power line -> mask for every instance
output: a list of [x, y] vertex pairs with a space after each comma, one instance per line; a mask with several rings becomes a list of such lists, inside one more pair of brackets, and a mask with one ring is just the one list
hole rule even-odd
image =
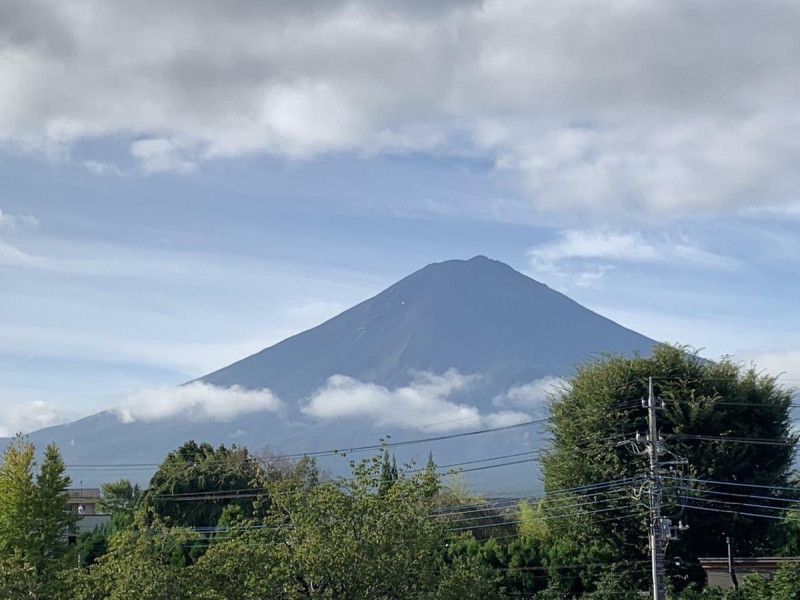
[[[262, 486], [258, 487], [253, 487], [230, 489], [223, 489], [207, 490], [191, 492], [182, 492], [155, 494], [149, 496], [152, 498], [164, 498], [188, 496], [206, 495], [214, 493], [228, 493], [232, 494], [248, 492], [263, 491], [267, 491], [268, 488]], [[456, 467], [460, 466], [493, 461], [522, 456], [526, 456], [540, 452], [537, 450], [530, 450], [524, 452], [502, 455], [488, 458], [449, 464], [440, 466], [436, 464], [436, 470]], [[496, 465], [491, 465], [482, 468], [490, 468], [528, 462], [535, 459], [530, 460], [509, 462]], [[426, 468], [421, 468], [404, 471], [404, 473], [421, 473], [426, 471]], [[468, 469], [458, 472], [465, 472], [470, 470]]]
[[683, 399], [664, 398], [662, 401], [667, 403], [682, 404], [707, 404], [712, 407], [717, 406], [751, 407], [760, 408], [795, 409], [800, 408], [800, 404], [794, 403], [785, 404], [779, 403], [757, 402], [748, 402], [726, 401], [717, 400], [713, 398], [701, 398], [689, 400]]
[[[475, 508], [468, 508], [465, 510], [458, 510], [458, 506], [453, 507], [454, 510], [450, 510], [446, 512], [435, 512], [431, 514], [437, 516], [448, 517], [452, 515], [478, 513], [494, 510], [495, 511], [507, 511], [514, 508], [521, 502], [528, 502], [537, 501], [536, 510], [544, 511], [557, 509], [562, 510], [566, 507], [575, 506], [579, 506], [576, 501], [586, 499], [594, 499], [594, 502], [588, 502], [588, 504], [622, 499], [623, 496], [618, 496], [599, 499], [597, 497], [601, 494], [617, 494], [627, 489], [627, 486], [619, 486], [597, 491], [587, 494], [571, 496], [564, 498], [532, 497], [506, 500], [501, 504], [497, 504]], [[547, 504], [551, 499], [555, 504]], [[571, 506], [568, 502], [572, 502]]]
[[[557, 505], [541, 507], [537, 516], [544, 515], [550, 513], [568, 510], [574, 510], [581, 507], [622, 500], [626, 497], [623, 496], [599, 498], [585, 502], [575, 502], [565, 505]], [[499, 511], [493, 514], [470, 517], [461, 517], [457, 519], [453, 519], [452, 522], [478, 520], [497, 517], [502, 513], [497, 509], [493, 509]], [[470, 514], [474, 512], [485, 512], [485, 510], [473, 509], [473, 510], [461, 512], [452, 512], [432, 516], [441, 517], [449, 517], [453, 515], [459, 515]], [[505, 507], [507, 509], [512, 508], [513, 505]], [[614, 490], [618, 492], [622, 490]]]
[[698, 478], [679, 479], [673, 477], [665, 476], [664, 479], [672, 479], [682, 481], [698, 482], [701, 483], [719, 485], [765, 489], [791, 491], [796, 492], [800, 492], [800, 487], [779, 486], [738, 482], [731, 482]]
[[[585, 502], [575, 502], [568, 505], [545, 507], [533, 519], [507, 520], [501, 520], [495, 523], [480, 525], [469, 525], [455, 529], [451, 526], [462, 523], [480, 521], [490, 519], [502, 519], [510, 513], [498, 509], [496, 513], [471, 516], [463, 516], [474, 511], [444, 513], [440, 514], [430, 513], [426, 518], [439, 519], [451, 527], [447, 530], [461, 530], [509, 526], [515, 524], [533, 522], [554, 518], [575, 517], [616, 510], [629, 510], [631, 514], [638, 513], [635, 506], [624, 505], [586, 511], [583, 507], [622, 500], [624, 496], [601, 498]], [[229, 527], [223, 526], [200, 526], [191, 528], [192, 531], [203, 533], [226, 532], [252, 530], [292, 528], [292, 524], [287, 523], [270, 526], [263, 524], [252, 524]], [[459, 518], [449, 518], [457, 515]], [[612, 490], [618, 492], [622, 490]]]
[[562, 496], [573, 497], [587, 496], [600, 493], [605, 489], [610, 487], [623, 486], [633, 482], [633, 478], [620, 478], [622, 479], [612, 480], [568, 488], [553, 490], [540, 495], [521, 496], [505, 499], [455, 505], [448, 507], [438, 507], [434, 509], [434, 513], [451, 508], [485, 507], [490, 508], [500, 503], [517, 502], [524, 500], [533, 501], [533, 500], [558, 499]]
[[[685, 381], [689, 382], [704, 381], [710, 381], [743, 382], [748, 380], [746, 378], [738, 377], [693, 377], [671, 376], [653, 376], [653, 380], [660, 381], [666, 380], [671, 381]], [[792, 382], [800, 382], [800, 379], [796, 378], [788, 378], [781, 375], [773, 376], [768, 376], [767, 374], [766, 378], [776, 380]], [[760, 378], [763, 376], [757, 376]]]
[[[350, 447], [344, 446], [336, 449], [285, 454], [275, 458], [274, 460], [282, 460], [328, 456], [354, 454], [419, 444], [436, 442], [517, 429], [549, 422], [549, 419], [538, 419], [514, 424], [478, 430], [402, 441]], [[117, 464], [99, 463], [91, 464], [67, 464], [66, 468], [131, 467], [158, 467], [162, 464], [152, 463], [123, 463]], [[249, 457], [247, 461], [258, 462], [257, 457]], [[214, 460], [203, 461], [203, 464], [211, 464]], [[219, 462], [230, 462], [230, 459], [220, 459]]]
[[[581, 517], [618, 510], [631, 510], [631, 506], [619, 506], [576, 513], [572, 512], [554, 515], [548, 515], [532, 520], [523, 520], [509, 521], [500, 523], [488, 524], [473, 526], [467, 526], [447, 529], [447, 531], [460, 531], [512, 525], [517, 524], [536, 522], [540, 520], [546, 520]], [[641, 516], [639, 512], [637, 511], [627, 515], [620, 516], [619, 519]]]
[[700, 488], [696, 488], [687, 486], [671, 486], [671, 489], [676, 489], [685, 490], [697, 493], [701, 493], [724, 496], [729, 496], [747, 499], [753, 499], [787, 503], [800, 505], [800, 499], [792, 499], [773, 496], [766, 496], [751, 494], [744, 494], [733, 492]]
[[[180, 494], [154, 494], [149, 497], [167, 501], [188, 501], [211, 500], [234, 499], [242, 499], [261, 496], [269, 488], [261, 487], [254, 487], [252, 488], [242, 488], [236, 491], [226, 490], [214, 490], [195, 492], [188, 492]], [[519, 464], [532, 462], [537, 459], [531, 459], [512, 461], [463, 470], [458, 472], [466, 472], [482, 470], [505, 467]]]
[[[337, 448], [328, 450], [307, 451], [273, 456], [263, 459], [252, 455], [241, 462], [249, 464], [274, 461], [275, 462], [305, 458], [354, 454], [419, 444], [435, 442], [517, 429], [551, 422], [551, 418], [543, 418], [509, 425], [430, 437], [360, 446], [348, 446], [344, 444]], [[145, 469], [164, 466], [164, 462], [160, 463], [102, 463], [70, 464], [64, 465], [69, 469]], [[615, 410], [633, 407], [638, 401], [628, 400], [610, 406], [607, 410]], [[217, 463], [230, 463], [230, 458], [202, 460], [202, 465], [209, 465]], [[472, 417], [418, 426], [422, 429], [436, 425], [473, 419]], [[597, 441], [624, 437], [625, 434], [616, 434]], [[390, 438], [389, 433], [385, 437]]]
[[781, 520], [800, 521], [800, 519], [796, 519], [792, 518], [773, 515], [767, 515], [742, 511], [734, 510], [714, 509], [716, 508], [688, 505], [684, 508], [691, 510], [698, 510], [722, 513], [754, 517], [759, 518], [764, 518], [776, 520]]
[[783, 446], [788, 446], [795, 447], [796, 441], [789, 441], [782, 439], [754, 438], [743, 438], [723, 436], [709, 436], [690, 434], [670, 433], [664, 433], [661, 437], [680, 439], [733, 443], [738, 443], [758, 445]]
[[[787, 507], [783, 507], [767, 506], [762, 504], [746, 503], [747, 502], [720, 500], [700, 497], [696, 495], [692, 496], [687, 494], [679, 496], [687, 500], [697, 500], [702, 502], [719, 504], [740, 506], [752, 508], [785, 512], [792, 512], [794, 509]], [[789, 520], [800, 520], [800, 518], [796, 519], [792, 518]], [[681, 488], [672, 488], [676, 490]]]
[[[562, 511], [581, 506], [622, 499], [620, 497], [596, 498], [599, 494], [616, 494], [624, 490], [625, 486], [632, 481], [632, 477], [616, 480], [561, 490], [546, 495], [521, 497], [497, 502], [518, 501], [522, 499], [535, 500], [548, 500], [553, 499], [559, 503], [568, 498], [572, 500], [572, 504], [543, 507], [544, 513]], [[511, 508], [507, 506], [496, 507], [495, 502], [491, 502], [480, 508], [466, 511], [448, 510], [452, 509], [469, 508], [482, 505], [478, 504], [465, 504], [440, 507], [431, 512], [428, 516], [436, 518], [468, 513], [475, 511], [483, 511], [496, 509], [500, 510]], [[265, 528], [263, 524], [243, 526], [235, 526], [231, 528], [209, 526], [194, 529], [208, 531], [234, 529]], [[594, 501], [583, 503], [575, 501], [593, 497]], [[477, 519], [477, 517], [463, 517], [452, 521]], [[565, 496], [577, 492], [583, 492], [576, 495]], [[500, 513], [489, 516], [497, 517]]]

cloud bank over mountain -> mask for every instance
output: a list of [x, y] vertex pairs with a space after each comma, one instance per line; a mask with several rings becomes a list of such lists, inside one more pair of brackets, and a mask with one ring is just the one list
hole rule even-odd
[[550, 394], [567, 383], [562, 377], [548, 376], [526, 383], [512, 386], [505, 392], [494, 397], [492, 403], [498, 407], [510, 407], [522, 409], [541, 411], [547, 407], [547, 402]]
[[283, 406], [283, 402], [268, 389], [250, 390], [237, 385], [224, 388], [197, 381], [178, 387], [163, 387], [140, 390], [126, 398], [115, 410], [123, 423], [164, 420], [177, 417], [185, 418], [191, 421], [228, 421], [246, 414], [264, 411], [277, 413]]
[[324, 386], [314, 393], [301, 411], [307, 415], [326, 420], [345, 418], [368, 417], [377, 425], [401, 426], [432, 431], [443, 431], [479, 428], [483, 426], [494, 427], [519, 423], [530, 420], [530, 416], [520, 411], [504, 411], [481, 414], [479, 407], [452, 401], [450, 395], [468, 387], [478, 377], [460, 374], [455, 368], [438, 375], [428, 372], [416, 373], [409, 385], [391, 389], [382, 385], [362, 382], [354, 378], [341, 375], [331, 376]]
[[0, 142], [23, 151], [67, 159], [76, 143], [109, 137], [128, 138], [129, 165], [119, 165], [100, 155], [85, 162], [95, 174], [189, 172], [214, 159], [264, 154], [302, 160], [328, 153], [350, 152], [362, 155], [415, 152], [483, 157], [526, 189], [529, 201], [542, 210], [587, 209], [625, 215], [683, 216], [773, 207], [791, 214], [796, 208], [800, 151], [800, 73], [795, 64], [800, 51], [800, 5], [786, 0], [753, 5], [731, 0], [617, 3], [583, 0], [544, 4], [527, 0], [412, 2], [342, 0], [321, 3], [185, 0], [172, 2], [105, 0], [6, 0], [0, 8], [0, 84], [6, 92], [0, 100]]
[[66, 422], [74, 419], [79, 415], [71, 410], [60, 407], [53, 403], [40, 400], [31, 400], [29, 401], [13, 402], [9, 404], [0, 403], [0, 437], [9, 437], [21, 432], [29, 432]]

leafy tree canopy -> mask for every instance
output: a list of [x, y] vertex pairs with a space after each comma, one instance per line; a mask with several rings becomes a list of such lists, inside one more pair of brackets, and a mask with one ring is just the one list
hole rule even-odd
[[[684, 347], [660, 345], [648, 357], [611, 355], [578, 366], [576, 372], [551, 398], [551, 443], [542, 461], [546, 489], [552, 491], [646, 474], [647, 456], [633, 452], [629, 443], [637, 432], [647, 432], [646, 412], [640, 403], [647, 395], [648, 376], [654, 378], [656, 395], [664, 405], [658, 412], [659, 434], [667, 451], [663, 460], [686, 459], [685, 475], [694, 480], [786, 485], [797, 440], [790, 430], [791, 392], [779, 386], [775, 378], [725, 358], [717, 362], [704, 360]], [[725, 534], [735, 531], [741, 552], [753, 553], [770, 548], [773, 530], [770, 521], [735, 514], [682, 508], [692, 500], [680, 499], [674, 489], [666, 495], [667, 513], [689, 521], [691, 529], [670, 545], [670, 553], [685, 564], [696, 565], [696, 557], [725, 555]], [[602, 539], [612, 543], [619, 559], [647, 559], [647, 513], [629, 492], [607, 493], [605, 503], [597, 493], [591, 509], [627, 507], [631, 516], [621, 524], [607, 512], [593, 513], [588, 509], [575, 510], [575, 518], [553, 521], [551, 527], [559, 535], [567, 535], [576, 540]], [[746, 488], [689, 483], [693, 486], [742, 494], [753, 493]], [[733, 512], [749, 512], [731, 502], [719, 507]], [[767, 444], [733, 442], [725, 439], [770, 440]], [[682, 576], [697, 580], [700, 576], [696, 567]], [[666, 481], [670, 486], [687, 485], [675, 479]]]
[[220, 446], [216, 448], [207, 443], [188, 441], [175, 451], [169, 453], [152, 478], [148, 488], [141, 498], [141, 509], [152, 518], [158, 518], [168, 525], [194, 527], [215, 526], [227, 505], [236, 504], [245, 516], [253, 515], [253, 491], [263, 486], [262, 469], [246, 448]]
[[[0, 570], [19, 585], [26, 581], [31, 590], [30, 597], [46, 597], [54, 592], [57, 585], [57, 573], [66, 566], [66, 559], [69, 553], [67, 542], [70, 533], [74, 533], [78, 517], [70, 514], [66, 510], [70, 480], [65, 473], [65, 466], [59, 451], [53, 444], [46, 448], [41, 465], [37, 470], [34, 445], [21, 435], [14, 438], [5, 450], [0, 465]], [[16, 597], [12, 594], [4, 597]]]

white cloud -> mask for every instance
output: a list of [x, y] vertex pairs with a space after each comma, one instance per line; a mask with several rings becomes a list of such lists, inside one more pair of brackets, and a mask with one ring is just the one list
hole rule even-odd
[[43, 428], [67, 422], [76, 418], [77, 414], [70, 411], [65, 411], [50, 403], [43, 401], [38, 400], [34, 401], [12, 403], [7, 405], [0, 404], [0, 437], [9, 437], [19, 432], [28, 433]]
[[142, 390], [129, 396], [115, 410], [123, 422], [160, 420], [175, 417], [183, 417], [196, 421], [227, 421], [245, 414], [264, 411], [277, 412], [283, 407], [283, 403], [269, 389], [249, 390], [237, 385], [227, 388], [223, 388], [200, 382], [194, 382], [178, 387], [161, 387]]
[[38, 219], [36, 217], [29, 215], [16, 215], [5, 213], [0, 208], [0, 229], [5, 228], [9, 229], [26, 228], [34, 228], [38, 227], [39, 223]]
[[463, 375], [452, 369], [443, 374], [417, 373], [409, 385], [392, 389], [372, 383], [365, 383], [353, 378], [342, 375], [336, 375], [328, 379], [325, 385], [314, 393], [302, 410], [307, 415], [323, 419], [354, 418], [370, 418], [378, 425], [397, 425], [435, 431], [442, 431], [474, 428], [478, 426], [498, 426], [519, 423], [530, 419], [527, 414], [514, 411], [505, 411], [482, 415], [477, 407], [454, 402], [448, 398], [454, 393], [465, 390], [475, 381], [476, 377]]
[[686, 267], [717, 269], [732, 269], [738, 266], [737, 261], [701, 248], [685, 237], [665, 235], [659, 236], [655, 235], [645, 236], [642, 232], [599, 230], [562, 230], [556, 240], [539, 245], [528, 251], [530, 270], [534, 277], [542, 277], [562, 286], [595, 287], [608, 270], [615, 268], [615, 263], [641, 263], [675, 265]]
[[800, 388], [800, 349], [796, 348], [789, 349], [775, 349], [767, 351], [751, 352], [748, 357], [757, 367], [774, 376], [779, 376], [779, 381], [784, 381], [786, 385], [791, 387]]
[[114, 163], [106, 161], [86, 160], [83, 162], [83, 166], [90, 172], [96, 175], [111, 175], [122, 176], [126, 174]]
[[326, 3], [186, 0], [171, 1], [77, 0], [73, 2], [6, 0], [0, 9], [0, 87], [0, 140], [58, 155], [76, 141], [111, 136], [133, 138], [131, 153], [143, 172], [190, 171], [205, 160], [261, 153], [300, 158], [341, 151], [363, 153], [412, 151], [479, 154], [516, 175], [537, 207], [560, 212], [577, 208], [627, 216], [658, 213], [662, 218], [797, 203], [800, 152], [800, 74], [794, 58], [800, 54], [800, 6], [791, 2], [768, 2], [755, 11], [746, 4], [719, 0], [698, 4], [687, 0], [610, 3], [597, 0], [575, 0], [544, 4], [530, 0], [411, 2], [336, 0]]
[[159, 139], [143, 139], [132, 143], [130, 147], [131, 155], [139, 161], [141, 170], [147, 175], [172, 171], [183, 174], [190, 173], [198, 167], [195, 162], [185, 157], [186, 145], [170, 139], [157, 138]]
[[561, 377], [549, 376], [528, 383], [513, 386], [504, 393], [493, 398], [493, 404], [498, 407], [508, 407], [528, 409], [540, 409], [544, 407], [547, 401], [549, 393], [565, 383]]
[[0, 240], [0, 265], [24, 267], [50, 268], [52, 264], [48, 259], [30, 254], [11, 244]]
[[694, 311], [688, 314], [665, 310], [639, 309], [623, 309], [607, 305], [593, 305], [592, 309], [623, 325], [658, 341], [687, 344], [699, 350], [701, 355], [713, 359], [729, 354], [735, 361], [752, 362], [760, 369], [786, 380], [800, 380], [800, 331], [791, 318], [793, 306], [789, 305], [785, 308], [778, 305], [769, 306], [766, 311], [750, 309], [750, 300], [743, 296], [737, 298], [744, 308], [740, 314], [731, 314], [719, 310], [719, 304], [711, 302], [706, 306], [701, 305], [702, 298], [698, 297], [693, 303], [692, 295], [668, 297], [667, 302], [679, 310], [682, 304], [693, 305]]

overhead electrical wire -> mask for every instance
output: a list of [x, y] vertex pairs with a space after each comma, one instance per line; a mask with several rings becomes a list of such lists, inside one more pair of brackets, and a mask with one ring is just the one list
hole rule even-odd
[[[601, 513], [619, 510], [628, 512], [631, 516], [642, 515], [635, 505], [624, 505], [588, 510], [582, 507], [624, 499], [621, 497], [596, 499], [592, 501], [562, 506], [556, 506], [543, 510], [533, 519], [525, 519], [507, 520], [502, 518], [508, 514], [498, 513], [469, 516], [460, 516], [456, 518], [449, 518], [454, 514], [459, 516], [463, 513], [450, 513], [443, 515], [428, 514], [428, 518], [440, 519], [447, 527], [447, 531], [458, 531], [496, 527], [506, 527], [523, 523], [536, 522], [543, 520], [561, 519], [567, 517], [576, 518]], [[205, 526], [190, 528], [190, 531], [207, 534], [220, 532], [229, 533], [238, 531], [295, 528], [291, 523], [283, 524], [255, 524], [235, 526]], [[499, 519], [493, 523], [476, 524], [476, 522], [484, 521], [490, 519]]]
[[666, 475], [661, 477], [661, 479], [686, 481], [717, 485], [765, 489], [800, 492], [800, 487], [781, 486], [762, 484], [724, 481], [690, 477], [688, 478], [677, 478], [673, 476]]
[[[276, 462], [306, 458], [315, 458], [327, 456], [340, 456], [421, 444], [437, 442], [491, 433], [513, 430], [551, 422], [551, 418], [542, 418], [529, 421], [496, 427], [393, 442], [384, 440], [392, 436], [386, 433], [383, 443], [359, 446], [350, 446], [343, 444], [335, 448], [327, 450], [315, 450], [277, 455], [261, 459], [256, 456], [249, 456], [245, 462], [250, 463], [268, 462], [272, 461]], [[118, 470], [125, 469], [149, 469], [164, 466], [163, 460], [162, 463], [74, 463], [64, 465], [69, 469], [77, 470], [98, 469]], [[607, 410], [613, 410], [629, 408], [638, 405], [638, 401], [629, 400], [618, 403], [607, 408]], [[423, 429], [433, 426], [472, 419], [473, 417], [420, 425], [416, 429]], [[216, 460], [212, 459], [203, 461], [204, 466], [216, 463], [231, 463], [229, 458]], [[617, 434], [611, 438], [622, 437], [626, 434]]]
[[[750, 503], [738, 501], [722, 500], [710, 498], [704, 498], [700, 495], [696, 494], [691, 495], [685, 494], [680, 495], [683, 499], [690, 500], [695, 500], [708, 503], [731, 505], [741, 507], [754, 508], [766, 510], [785, 512], [792, 512], [796, 510], [789, 507], [783, 507], [769, 506], [761, 504]], [[792, 520], [800, 520], [799, 518]]]
[[[579, 516], [586, 516], [618, 510], [631, 510], [631, 506], [619, 506], [578, 513], [571, 512], [554, 515], [548, 515], [539, 517], [535, 520], [524, 520], [508, 521], [500, 523], [487, 524], [472, 526], [466, 526], [446, 529], [449, 531], [458, 531], [478, 529], [506, 526], [531, 522], [536, 522], [540, 520], [547, 520], [567, 518], [575, 518]], [[622, 516], [621, 518], [640, 516], [638, 511], [631, 514]]]
[[[377, 444], [349, 447], [345, 445], [336, 449], [284, 454], [270, 459], [272, 460], [286, 460], [327, 456], [354, 454], [372, 451], [376, 451], [419, 444], [436, 442], [510, 430], [518, 429], [548, 422], [550, 419], [540, 419], [508, 425], [483, 429], [394, 442], [385, 442]], [[67, 464], [66, 468], [77, 469], [115, 467], [127, 468], [134, 467], [159, 467], [163, 463], [92, 463], [90, 464]], [[231, 459], [220, 459], [219, 463], [228, 463]], [[248, 459], [253, 462], [259, 462], [256, 456]], [[202, 464], [208, 464], [215, 461], [209, 459]]]
[[[598, 498], [598, 494], [617, 494], [625, 489], [627, 485], [632, 482], [633, 478], [623, 478], [625, 479], [614, 480], [559, 490], [555, 490], [552, 494], [516, 498], [515, 502], [521, 499], [541, 500], [554, 499], [560, 503], [567, 498], [571, 499], [573, 503], [541, 507], [542, 513], [548, 518], [553, 512], [560, 513], [572, 509], [569, 514], [573, 516], [579, 515], [592, 514], [597, 511], [575, 511], [574, 509], [583, 506], [623, 499], [619, 496], [613, 496], [606, 498]], [[440, 509], [458, 509], [464, 507], [473, 507], [478, 505], [472, 504], [452, 505], [448, 507], [441, 507], [427, 515], [432, 518], [445, 518], [463, 513], [457, 510], [444, 511]], [[229, 528], [209, 526], [195, 529], [196, 531], [209, 532], [243, 528], [240, 526], [234, 526]], [[449, 522], [478, 520], [478, 517], [466, 517], [462, 516], [458, 519], [453, 519]], [[243, 527], [245, 528], [262, 529], [268, 527], [262, 524]], [[483, 511], [497, 508], [490, 505], [475, 510]], [[613, 509], [635, 509], [635, 506], [618, 506]], [[497, 524], [497, 526], [515, 524], [512, 522], [504, 521]], [[500, 514], [488, 515], [497, 518]], [[586, 499], [592, 499], [587, 502], [579, 502]]]
[[729, 443], [737, 443], [759, 445], [784, 446], [795, 446], [797, 442], [780, 439], [756, 438], [745, 438], [722, 436], [710, 436], [690, 434], [670, 433], [663, 433], [660, 437], [668, 438], [718, 442]]
[[[800, 509], [800, 498], [791, 499], [772, 496], [766, 496], [750, 494], [744, 494], [719, 490], [674, 485], [669, 488], [698, 493], [702, 493], [716, 495], [733, 497], [747, 499], [765, 500], [767, 501], [780, 502], [797, 505]], [[796, 491], [800, 493], [800, 489]]]

